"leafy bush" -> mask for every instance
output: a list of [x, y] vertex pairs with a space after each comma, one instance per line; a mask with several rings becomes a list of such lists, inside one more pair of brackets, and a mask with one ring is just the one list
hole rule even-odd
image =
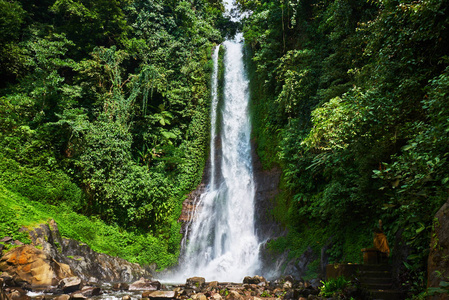
[[323, 284], [320, 288], [320, 295], [326, 297], [339, 297], [344, 296], [345, 292], [345, 290], [351, 283], [351, 281], [346, 279], [342, 276], [335, 278], [330, 278], [329, 280], [320, 282]]

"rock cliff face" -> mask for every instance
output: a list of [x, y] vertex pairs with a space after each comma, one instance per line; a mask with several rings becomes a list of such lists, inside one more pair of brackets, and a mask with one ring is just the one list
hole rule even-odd
[[[433, 231], [431, 237], [430, 252], [428, 260], [428, 287], [432, 287], [436, 288], [440, 286], [441, 281], [449, 282], [449, 199], [440, 209], [434, 217]], [[447, 294], [440, 294], [427, 298], [432, 300], [441, 299], [449, 299], [449, 295]]]
[[25, 245], [14, 249], [1, 258], [0, 263], [0, 270], [8, 274], [8, 276], [6, 276], [9, 280], [8, 284], [14, 286], [28, 286], [31, 288], [37, 288], [57, 285], [61, 279], [68, 277], [74, 276], [74, 275], [69, 265], [57, 262], [55, 259], [43, 251], [36, 248], [30, 245]]
[[10, 286], [26, 286], [33, 287], [54, 286], [62, 279], [74, 276], [77, 276], [85, 282], [131, 282], [143, 277], [150, 278], [152, 270], [143, 268], [136, 264], [131, 263], [122, 259], [96, 252], [91, 249], [85, 244], [80, 243], [74, 240], [62, 238], [55, 220], [51, 220], [46, 224], [42, 224], [35, 228], [28, 231], [32, 241], [32, 245], [25, 245], [14, 249], [3, 256], [0, 260], [0, 273], [4, 272], [1, 276], [10, 280]]

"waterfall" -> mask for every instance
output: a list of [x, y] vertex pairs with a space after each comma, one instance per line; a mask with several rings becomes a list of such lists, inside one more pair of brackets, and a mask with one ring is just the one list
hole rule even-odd
[[[206, 190], [197, 200], [195, 214], [190, 224], [188, 240], [183, 247], [181, 269], [178, 276], [185, 278], [196, 276], [204, 277], [208, 280], [239, 282], [247, 275], [254, 275], [259, 266], [259, 246], [254, 226], [254, 206], [255, 190], [253, 178], [250, 137], [251, 128], [248, 109], [249, 100], [248, 81], [246, 77], [243, 59], [243, 39], [240, 32], [234, 39], [225, 41], [222, 45], [225, 53], [224, 60], [224, 103], [218, 109], [218, 46], [213, 54], [214, 64], [212, 79], [211, 136], [210, 151], [210, 178]], [[221, 140], [221, 156], [216, 155], [215, 143], [217, 138]], [[225, 3], [228, 13], [233, 5], [229, 1]], [[221, 124], [217, 125], [217, 120], [221, 120]], [[216, 128], [220, 128], [219, 135]]]

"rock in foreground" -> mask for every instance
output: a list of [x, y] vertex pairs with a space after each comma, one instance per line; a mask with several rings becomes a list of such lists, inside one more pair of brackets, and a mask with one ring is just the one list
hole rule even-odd
[[0, 272], [3, 272], [7, 274], [11, 277], [12, 281], [9, 285], [22, 286], [26, 285], [34, 288], [45, 287], [59, 284], [60, 280], [74, 275], [70, 267], [66, 264], [58, 262], [46, 253], [30, 245], [25, 245], [14, 249], [9, 252], [0, 259]]

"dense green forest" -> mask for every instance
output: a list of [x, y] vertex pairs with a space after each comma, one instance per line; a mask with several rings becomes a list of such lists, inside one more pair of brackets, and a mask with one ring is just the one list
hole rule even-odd
[[[181, 237], [177, 220], [185, 196], [199, 184], [208, 152], [211, 61], [212, 48], [237, 26], [222, 15], [223, 8], [220, 0], [0, 0], [0, 199], [1, 235], [10, 235], [26, 240], [16, 229], [55, 217], [63, 234], [87, 243], [95, 249], [144, 264], [156, 262], [160, 269], [174, 264], [178, 257]], [[392, 249], [392, 259], [403, 262], [403, 280], [414, 291], [423, 291], [425, 284], [425, 270], [434, 213], [448, 197], [449, 179], [449, 13], [447, 0], [238, 0], [241, 9], [251, 12], [241, 25], [247, 45], [248, 69], [251, 80], [253, 134], [261, 160], [266, 168], [277, 166], [282, 169], [281, 192], [272, 215], [288, 229], [288, 235], [271, 242], [272, 251], [290, 250], [291, 258], [300, 256], [309, 245], [317, 253], [326, 245], [331, 262], [360, 262], [360, 249], [372, 245], [372, 229], [381, 218]], [[317, 272], [318, 261], [310, 266], [311, 277]]]
[[422, 290], [425, 286], [426, 266], [433, 215], [448, 198], [449, 178], [448, 156], [449, 152], [449, 24], [448, 1], [440, 0], [414, 1], [402, 0], [312, 0], [288, 1], [240, 0], [241, 8], [253, 11], [244, 23], [244, 33], [252, 59], [251, 74], [254, 133], [259, 154], [267, 168], [278, 165], [282, 168], [281, 194], [277, 200], [274, 215], [288, 227], [289, 235], [272, 243], [272, 248], [276, 250], [292, 249], [291, 256], [299, 256], [310, 244], [318, 254], [323, 245], [331, 248], [327, 251], [331, 262], [357, 262], [361, 260], [360, 248], [372, 246], [372, 231], [378, 220], [382, 219], [392, 252], [393, 259], [400, 262], [404, 284], [409, 282], [411, 290]]
[[0, 37], [0, 160], [1, 212], [2, 220], [9, 220], [9, 226], [1, 226], [0, 233], [10, 234], [16, 226], [30, 223], [27, 207], [35, 206], [42, 220], [53, 216], [60, 224], [63, 234], [82, 240], [98, 250], [117, 255], [145, 264], [156, 262], [161, 268], [177, 262], [181, 236], [177, 221], [185, 195], [199, 184], [207, 155], [210, 93], [209, 84], [212, 65], [210, 59], [213, 46], [222, 41], [222, 30], [229, 21], [222, 16], [222, 6], [219, 1], [125, 0], [74, 0], [18, 1], [0, 0]]

